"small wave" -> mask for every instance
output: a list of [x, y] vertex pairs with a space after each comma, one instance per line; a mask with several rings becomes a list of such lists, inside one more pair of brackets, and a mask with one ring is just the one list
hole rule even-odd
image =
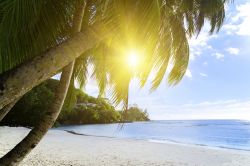
[[101, 137], [110, 138], [117, 138], [149, 141], [151, 142], [166, 143], [189, 144], [193, 145], [214, 147], [228, 149], [234, 149], [239, 150], [250, 151], [250, 142], [248, 141], [250, 138], [250, 128], [244, 125], [249, 125], [250, 123], [243, 121], [230, 120], [224, 121], [188, 121], [155, 121], [132, 123], [128, 124], [121, 130], [117, 130], [117, 124], [101, 125], [93, 125], [71, 126], [67, 126], [57, 129], [66, 131], [71, 134], [79, 135], [84, 136]]
[[158, 143], [168, 144], [171, 143], [185, 145], [191, 145], [200, 146], [214, 148], [228, 149], [235, 150], [245, 151], [250, 152], [250, 149], [246, 149], [233, 147], [222, 146], [202, 144], [196, 143], [185, 143], [169, 139], [161, 140], [151, 139], [146, 140], [149, 142]]

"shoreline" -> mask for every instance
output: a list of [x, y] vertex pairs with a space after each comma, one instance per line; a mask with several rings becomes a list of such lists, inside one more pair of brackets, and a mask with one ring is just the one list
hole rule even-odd
[[235, 150], [239, 151], [248, 152], [250, 153], [250, 150], [237, 148], [233, 148], [221, 146], [215, 146], [217, 145], [212, 146], [204, 144], [186, 143], [180, 142], [173, 140], [168, 139], [162, 140], [147, 139], [143, 139], [137, 138], [138, 139], [132, 138], [123, 138], [108, 136], [94, 135], [78, 133], [74, 131], [70, 130], [59, 130], [55, 128], [54, 130], [63, 131], [67, 132], [67, 133], [80, 136], [93, 137], [98, 137], [119, 139], [124, 140], [132, 140], [145, 141], [150, 143], [167, 144], [174, 144], [186, 146], [191, 146], [206, 147], [210, 149], [215, 149], [219, 150], [220, 149], [231, 150]]
[[[243, 166], [250, 165], [250, 153], [246, 151], [211, 147], [195, 145], [185, 145], [177, 143], [161, 143], [151, 142], [144, 140], [138, 140], [115, 138], [111, 138], [81, 135], [77, 135], [60, 130], [50, 130], [43, 140], [38, 145], [27, 157], [21, 165], [24, 166], [38, 166], [46, 165], [51, 166], [58, 165], [95, 166], [100, 166], [104, 165], [109, 166], [123, 165], [136, 166], [152, 166], [156, 165], [165, 166], [191, 166], [195, 165], [202, 166]], [[15, 128], [11, 127], [0, 127], [0, 156], [4, 155], [9, 150], [29, 132], [29, 129], [20, 127]]]

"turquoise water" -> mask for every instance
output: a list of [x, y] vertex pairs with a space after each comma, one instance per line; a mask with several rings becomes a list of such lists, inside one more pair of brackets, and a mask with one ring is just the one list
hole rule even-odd
[[137, 139], [141, 139], [150, 141], [163, 143], [171, 141], [172, 142], [188, 144], [192, 144], [208, 146], [235, 149], [246, 150], [250, 150], [250, 121], [230, 120], [165, 120], [163, 121], [155, 121], [143, 122], [127, 123], [122, 125], [118, 124], [85, 125], [73, 126], [68, 126], [57, 128], [57, 129], [70, 131], [81, 134], [98, 136], [113, 137], [122, 138]]

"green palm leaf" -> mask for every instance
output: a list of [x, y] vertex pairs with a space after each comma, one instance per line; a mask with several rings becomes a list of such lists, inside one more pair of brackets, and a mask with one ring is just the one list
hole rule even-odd
[[[188, 66], [189, 52], [188, 38], [199, 34], [206, 20], [210, 25], [210, 33], [217, 32], [221, 27], [225, 17], [224, 5], [231, 0], [152, 0], [87, 0], [87, 8], [82, 23], [82, 30], [96, 23], [101, 23], [106, 25], [114, 33], [77, 59], [73, 75], [74, 79], [82, 88], [85, 85], [88, 72], [88, 66], [91, 64], [93, 68], [92, 78], [97, 80], [100, 91], [100, 97], [104, 94], [108, 87], [110, 87], [110, 95], [114, 102], [118, 104], [122, 102], [126, 105], [128, 98], [129, 83], [134, 78], [140, 78], [142, 88], [148, 79], [150, 73], [156, 72], [154, 79], [152, 81], [152, 90], [156, 89], [163, 80], [170, 63], [173, 67], [168, 75], [167, 81], [171, 85], [175, 85], [180, 81], [185, 73]], [[7, 71], [21, 63], [23, 63], [57, 45], [71, 36], [70, 30], [72, 25], [72, 18], [77, 5], [75, 0], [4, 0], [0, 2], [0, 73]], [[138, 48], [142, 53], [142, 65], [132, 72], [125, 61], [126, 51], [131, 48]]]

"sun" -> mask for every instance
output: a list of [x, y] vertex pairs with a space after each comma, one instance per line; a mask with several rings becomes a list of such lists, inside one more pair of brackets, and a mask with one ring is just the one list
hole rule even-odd
[[127, 59], [129, 66], [133, 67], [137, 67], [139, 64], [139, 54], [135, 51], [130, 51], [128, 54]]

